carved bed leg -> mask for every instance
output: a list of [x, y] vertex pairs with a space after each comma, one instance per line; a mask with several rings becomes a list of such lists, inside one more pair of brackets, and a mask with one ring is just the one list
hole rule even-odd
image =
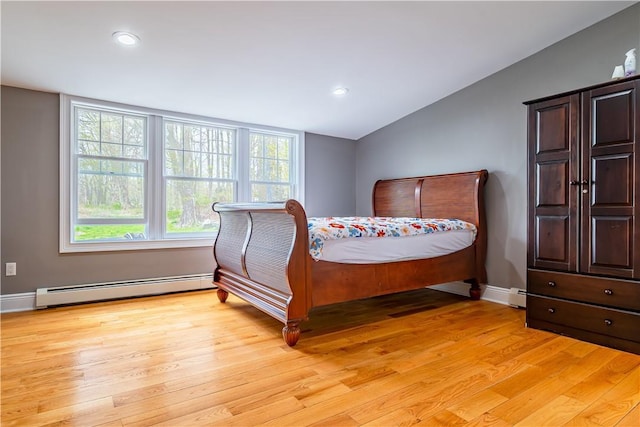
[[217, 293], [218, 298], [221, 303], [225, 303], [228, 297], [229, 293], [226, 291], [220, 288], [218, 288]]
[[291, 347], [295, 346], [300, 336], [301, 331], [299, 327], [299, 323], [295, 322], [291, 322], [293, 323], [288, 323], [283, 327], [282, 332], [283, 338], [287, 345]]
[[480, 300], [481, 296], [481, 289], [476, 279], [465, 280], [466, 283], [470, 283], [471, 287], [469, 291], [470, 297], [473, 300]]

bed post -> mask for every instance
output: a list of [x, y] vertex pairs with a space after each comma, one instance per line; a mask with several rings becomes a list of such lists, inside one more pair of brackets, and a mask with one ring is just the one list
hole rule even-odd
[[219, 300], [221, 303], [225, 303], [228, 297], [228, 292], [224, 290], [219, 288], [217, 291], [217, 296]]
[[282, 335], [285, 342], [288, 346], [293, 347], [298, 342], [301, 332], [301, 330], [299, 326], [300, 322], [287, 322], [287, 324], [283, 327], [282, 331]]
[[488, 179], [488, 170], [479, 170], [476, 182], [476, 205], [478, 210], [477, 215], [477, 228], [478, 232], [476, 237], [475, 246], [476, 275], [473, 279], [466, 281], [472, 285], [469, 292], [471, 300], [479, 300], [481, 296], [481, 289], [480, 285], [487, 283], [486, 263], [487, 241], [487, 233], [486, 216], [484, 202], [484, 186]]

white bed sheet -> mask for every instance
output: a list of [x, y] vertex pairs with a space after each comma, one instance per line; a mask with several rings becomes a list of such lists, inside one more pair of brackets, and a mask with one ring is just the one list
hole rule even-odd
[[410, 236], [396, 237], [380, 237], [344, 238], [324, 241], [322, 253], [320, 260], [325, 261], [355, 264], [365, 264], [429, 258], [445, 255], [461, 250], [471, 245], [474, 239], [474, 232], [469, 230], [455, 230], [449, 231]]

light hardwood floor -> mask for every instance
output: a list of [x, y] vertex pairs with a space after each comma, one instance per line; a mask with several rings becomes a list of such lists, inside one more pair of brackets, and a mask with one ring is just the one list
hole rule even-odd
[[640, 356], [614, 350], [524, 327], [524, 311], [484, 301], [471, 301], [462, 297], [427, 289], [404, 294], [335, 305], [314, 310], [297, 346], [289, 349], [280, 336], [281, 324], [232, 296], [225, 305], [218, 302], [214, 291], [203, 291], [2, 315], [2, 426], [76, 425], [81, 426], [211, 425], [234, 426], [356, 426], [436, 425], [549, 426], [571, 425], [640, 426]]

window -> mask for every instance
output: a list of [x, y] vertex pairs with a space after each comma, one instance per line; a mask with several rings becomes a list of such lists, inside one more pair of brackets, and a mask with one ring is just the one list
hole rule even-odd
[[218, 228], [217, 217], [211, 208], [212, 202], [253, 201], [283, 201], [293, 197], [303, 202], [304, 137], [301, 132], [257, 126], [85, 99], [63, 95], [61, 99], [60, 216], [60, 252], [73, 252], [202, 246], [210, 245]]
[[72, 241], [114, 240], [148, 235], [147, 224], [147, 210], [145, 180], [147, 168], [147, 154], [146, 117], [81, 107], [76, 107], [75, 112], [75, 155], [76, 183], [72, 214], [74, 225], [72, 232]]
[[293, 192], [293, 188], [290, 178], [291, 164], [290, 160], [293, 143], [293, 137], [284, 135], [277, 135], [251, 132], [249, 137], [250, 151], [250, 188], [252, 201], [275, 200], [288, 200]]

